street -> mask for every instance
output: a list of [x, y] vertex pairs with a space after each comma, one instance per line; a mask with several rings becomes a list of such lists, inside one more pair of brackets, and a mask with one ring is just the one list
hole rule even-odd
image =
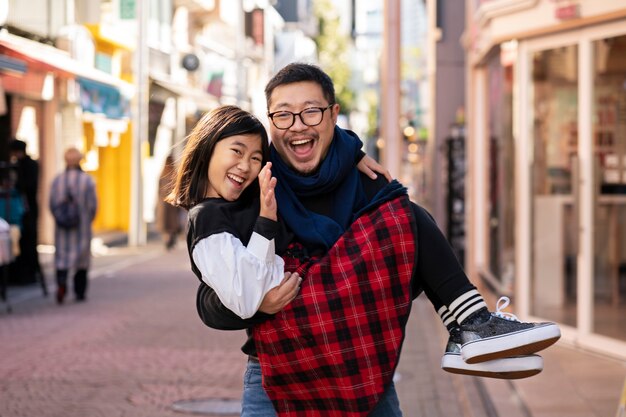
[[[196, 279], [191, 273], [184, 243], [172, 251], [165, 251], [160, 243], [152, 242], [142, 248], [116, 247], [99, 251], [94, 257], [87, 303], [76, 303], [71, 295], [61, 307], [55, 304], [50, 255], [43, 255], [50, 295], [45, 298], [37, 284], [27, 288], [10, 288], [9, 297], [13, 312], [0, 307], [0, 417], [169, 417], [195, 414], [237, 416], [246, 360], [240, 349], [246, 333], [211, 330], [202, 324], [195, 312]], [[445, 331], [425, 296], [414, 303], [396, 379], [396, 386], [405, 417], [498, 417], [554, 417], [558, 416], [599, 417], [615, 410], [624, 378], [624, 365], [560, 346], [545, 350], [546, 365], [542, 375], [514, 382], [454, 375], [441, 371], [440, 362], [446, 339]]]
[[[68, 417], [125, 416], [181, 416], [170, 407], [177, 400], [212, 397], [239, 399], [245, 359], [239, 348], [244, 339], [244, 332], [219, 332], [206, 328], [197, 317], [195, 310], [196, 279], [189, 270], [186, 252], [182, 249], [166, 253], [160, 246], [140, 249], [114, 260], [108, 267], [100, 267], [95, 279], [91, 280], [87, 303], [76, 303], [70, 296], [64, 305], [57, 306], [52, 296], [36, 298], [14, 304], [12, 314], [1, 313], [0, 320], [0, 386], [0, 417], [60, 416]], [[48, 286], [54, 287], [49, 273]]]
[[[10, 291], [13, 313], [2, 312], [0, 318], [0, 376], [0, 417], [31, 417], [37, 415], [49, 417], [145, 416], [158, 417], [181, 416], [172, 407], [180, 402], [196, 400], [229, 400], [230, 410], [237, 407], [242, 387], [242, 378], [246, 360], [240, 349], [245, 337], [244, 332], [228, 332], [212, 330], [204, 326], [195, 313], [196, 279], [189, 269], [187, 255], [182, 245], [170, 253], [154, 242], [143, 248], [115, 248], [94, 258], [87, 303], [76, 303], [70, 295], [63, 306], [57, 306], [52, 295], [45, 298], [36, 284], [27, 290]], [[412, 324], [439, 339], [428, 343], [417, 343], [414, 335], [408, 337], [396, 378], [396, 384], [406, 416], [424, 416], [469, 415], [457, 399], [458, 388], [452, 385], [454, 380], [438, 367], [445, 340], [432, 319], [418, 323], [414, 317], [427, 313], [430, 306], [416, 304], [414, 308], [424, 310], [412, 315]], [[49, 258], [47, 278], [50, 294], [55, 292]], [[202, 401], [200, 410], [206, 415], [212, 415]], [[420, 373], [415, 371], [416, 366], [423, 367]]]

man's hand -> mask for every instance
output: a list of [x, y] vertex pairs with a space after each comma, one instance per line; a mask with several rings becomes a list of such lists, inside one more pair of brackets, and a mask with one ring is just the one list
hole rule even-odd
[[357, 165], [358, 170], [368, 175], [372, 180], [378, 178], [376, 172], [383, 174], [388, 181], [391, 181], [392, 179], [390, 172], [368, 155], [365, 155], [359, 162]]
[[293, 300], [297, 295], [299, 291], [302, 278], [296, 273], [286, 272], [284, 278], [278, 286], [270, 290], [265, 296], [259, 308], [259, 311], [269, 314], [275, 314], [281, 310]]
[[272, 177], [271, 168], [271, 162], [267, 162], [260, 172], [258, 179], [260, 187], [260, 216], [276, 221], [277, 221], [277, 205], [274, 191], [277, 181], [276, 177]]

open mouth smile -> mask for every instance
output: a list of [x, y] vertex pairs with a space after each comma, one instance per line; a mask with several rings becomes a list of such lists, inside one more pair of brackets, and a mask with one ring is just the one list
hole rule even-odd
[[243, 185], [244, 181], [245, 183], [245, 178], [229, 173], [228, 172], [227, 176], [231, 181], [236, 183], [239, 186]]
[[301, 139], [293, 140], [289, 142], [289, 147], [293, 153], [299, 156], [306, 156], [310, 152], [311, 152], [314, 146], [315, 142], [315, 138], [305, 138]]

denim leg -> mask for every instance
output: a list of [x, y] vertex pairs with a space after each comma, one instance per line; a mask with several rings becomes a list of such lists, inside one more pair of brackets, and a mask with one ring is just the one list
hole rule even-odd
[[[244, 378], [244, 384], [241, 417], [275, 417], [277, 416], [272, 403], [262, 386], [260, 364], [253, 362], [248, 362]], [[393, 383], [392, 383], [369, 417], [402, 417], [398, 396]]]
[[389, 388], [380, 401], [369, 416], [370, 417], [402, 417], [402, 412], [400, 408], [399, 400], [396, 392], [394, 383], [392, 382]]
[[276, 417], [277, 415], [272, 403], [267, 394], [264, 390], [262, 384], [261, 368], [259, 363], [249, 361], [247, 367], [244, 377], [244, 382], [242, 404], [242, 410], [241, 417]]

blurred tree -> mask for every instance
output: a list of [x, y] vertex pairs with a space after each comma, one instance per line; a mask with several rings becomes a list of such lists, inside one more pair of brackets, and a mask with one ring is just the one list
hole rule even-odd
[[319, 28], [318, 34], [314, 39], [318, 49], [318, 54], [319, 64], [332, 79], [335, 87], [336, 98], [341, 107], [341, 113], [347, 114], [353, 109], [354, 96], [354, 92], [349, 85], [352, 74], [349, 57], [349, 45], [350, 39], [349, 34], [345, 33], [341, 30], [341, 25], [340, 18], [332, 1], [328, 0], [315, 0], [314, 7], [314, 14], [318, 20]]

